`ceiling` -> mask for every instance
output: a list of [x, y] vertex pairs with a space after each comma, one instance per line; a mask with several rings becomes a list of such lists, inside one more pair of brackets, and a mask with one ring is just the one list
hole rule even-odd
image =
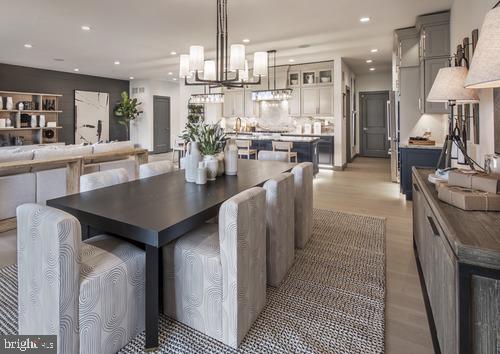
[[[178, 74], [178, 55], [170, 55], [172, 51], [187, 53], [191, 44], [202, 44], [209, 56], [215, 46], [216, 0], [149, 0], [141, 1], [119, 0], [87, 0], [83, 1], [59, 0], [42, 1], [32, 0], [7, 0], [10, 16], [4, 16], [0, 22], [0, 62], [5, 63], [72, 72], [77, 68], [81, 74], [127, 79], [131, 76], [137, 79], [171, 79]], [[356, 74], [369, 73], [368, 68], [374, 66], [377, 72], [389, 70], [391, 61], [392, 33], [394, 29], [414, 25], [417, 15], [449, 9], [453, 0], [229, 0], [229, 43], [239, 43], [245, 38], [252, 40], [247, 46], [247, 54], [272, 49], [278, 49], [278, 64], [289, 64], [290, 58], [296, 63], [329, 60], [341, 55]], [[371, 21], [363, 24], [358, 20], [364, 16], [370, 17]], [[91, 25], [91, 31], [82, 31], [81, 25]], [[371, 65], [365, 63], [365, 59], [374, 59]], [[378, 48], [378, 53], [370, 53], [371, 48]], [[24, 47], [25, 43], [33, 44], [30, 49]], [[120, 65], [113, 65], [116, 60], [120, 61]]]

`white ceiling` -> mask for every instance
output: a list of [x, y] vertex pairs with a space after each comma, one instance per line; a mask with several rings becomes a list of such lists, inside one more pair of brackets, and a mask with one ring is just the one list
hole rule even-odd
[[[186, 53], [191, 44], [201, 44], [209, 51], [215, 49], [216, 0], [81, 0], [2, 0], [1, 10], [9, 9], [9, 16], [2, 16], [0, 23], [0, 62], [5, 63], [72, 72], [75, 67], [83, 74], [125, 79], [133, 76], [137, 79], [149, 78], [167, 79], [169, 70], [178, 75], [178, 56], [172, 56], [169, 52]], [[392, 34], [393, 29], [414, 25], [417, 15], [449, 9], [453, 0], [229, 0], [229, 43], [239, 43], [244, 37], [252, 40], [247, 47], [247, 53], [272, 49], [278, 49], [278, 64], [287, 64], [292, 57], [296, 63], [329, 60], [338, 55], [346, 58], [348, 63], [356, 74], [368, 72], [369, 65], [364, 62], [368, 57], [374, 60], [373, 66], [378, 72], [389, 70], [391, 58]], [[372, 20], [366, 24], [358, 22], [361, 16], [369, 16]], [[81, 31], [81, 25], [89, 25], [93, 29], [88, 32]], [[34, 46], [30, 49], [24, 48], [24, 43], [30, 43]], [[380, 51], [375, 54], [370, 53], [371, 48], [376, 48]], [[114, 60], [120, 60], [120, 65], [113, 65]], [[311, 45], [307, 48], [297, 48], [302, 45]], [[62, 62], [53, 59], [62, 58]]]

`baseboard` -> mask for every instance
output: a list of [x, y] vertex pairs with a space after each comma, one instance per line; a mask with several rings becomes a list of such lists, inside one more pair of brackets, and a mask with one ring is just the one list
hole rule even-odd
[[435, 323], [431, 308], [427, 290], [422, 270], [420, 262], [418, 255], [418, 252], [415, 241], [413, 238], [413, 246], [419, 278], [423, 296], [429, 327], [434, 350], [435, 354], [441, 354], [441, 352], [437, 335]]
[[344, 171], [347, 167], [347, 163], [345, 163], [341, 166], [333, 166], [333, 170], [336, 171]]

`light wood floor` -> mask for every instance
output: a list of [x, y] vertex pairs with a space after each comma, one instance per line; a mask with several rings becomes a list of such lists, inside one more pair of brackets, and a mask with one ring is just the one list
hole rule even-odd
[[[315, 179], [315, 207], [368, 215], [387, 217], [387, 253], [386, 264], [387, 268], [386, 329], [386, 352], [390, 354], [410, 354], [433, 353], [432, 345], [412, 245], [412, 219], [411, 202], [407, 202], [399, 193], [399, 185], [390, 182], [390, 169], [389, 160], [382, 159], [356, 158], [344, 172], [321, 171]], [[16, 238], [15, 233], [0, 234], [0, 267], [15, 263]], [[152, 160], [165, 159], [165, 156], [157, 156]]]
[[386, 267], [387, 280], [386, 309], [386, 352], [390, 354], [434, 353], [413, 251], [412, 238], [412, 206], [399, 192], [399, 185], [390, 181], [390, 165], [388, 159], [362, 158], [356, 158], [345, 171], [340, 172], [326, 171], [321, 171], [315, 179], [314, 192], [314, 205], [318, 208], [329, 209], [347, 212], [385, 217], [387, 230], [386, 237]]

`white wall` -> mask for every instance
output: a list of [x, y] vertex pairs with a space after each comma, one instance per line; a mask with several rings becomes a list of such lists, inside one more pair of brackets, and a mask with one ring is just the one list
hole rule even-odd
[[[454, 0], [451, 11], [451, 19], [450, 34], [451, 48], [456, 48], [457, 44], [461, 43], [464, 37], [471, 37], [471, 33], [475, 28], [480, 30], [479, 36], [481, 36], [481, 26], [487, 12], [496, 4], [498, 0], [482, 0], [478, 1], [462, 0]], [[468, 148], [471, 155], [481, 166], [484, 161], [484, 155], [489, 154], [494, 152], [494, 114], [493, 93], [492, 89], [479, 90], [480, 102], [480, 113], [479, 117], [480, 125], [480, 144], [476, 145], [469, 142]]]
[[131, 140], [135, 143], [139, 143], [142, 147], [152, 151], [154, 147], [154, 130], [153, 95], [166, 96], [170, 97], [171, 111], [171, 142], [173, 143], [176, 136], [180, 130], [179, 110], [180, 108], [179, 85], [171, 82], [159, 80], [139, 80], [135, 81], [131, 81], [131, 93], [133, 88], [144, 87], [144, 92], [130, 96], [138, 98], [142, 103], [142, 108], [143, 112], [136, 122], [131, 124], [130, 130]]

